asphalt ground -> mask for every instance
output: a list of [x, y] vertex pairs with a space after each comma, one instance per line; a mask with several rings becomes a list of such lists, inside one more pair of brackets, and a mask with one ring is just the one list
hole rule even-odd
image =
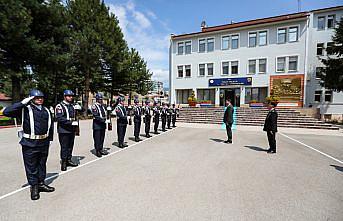
[[291, 130], [281, 129], [277, 136], [278, 154], [268, 155], [265, 151], [268, 147], [266, 135], [259, 127], [239, 127], [234, 132], [233, 144], [225, 144], [226, 135], [220, 126], [181, 124], [176, 128], [138, 143], [133, 142], [133, 128], [129, 125], [126, 138], [130, 147], [121, 150], [111, 144], [116, 139], [115, 130], [106, 133], [105, 146], [112, 154], [99, 159], [92, 154], [93, 145], [91, 125], [91, 121], [82, 121], [81, 126], [81, 136], [75, 139], [74, 160], [80, 163], [79, 167], [61, 173], [59, 162], [59, 144], [56, 136], [50, 150], [48, 162], [48, 183], [57, 189], [52, 193], [41, 193], [41, 200], [31, 202], [24, 171], [21, 152], [15, 129], [0, 129], [0, 220], [160, 220], [304, 220], [343, 220], [343, 132], [297, 129]]

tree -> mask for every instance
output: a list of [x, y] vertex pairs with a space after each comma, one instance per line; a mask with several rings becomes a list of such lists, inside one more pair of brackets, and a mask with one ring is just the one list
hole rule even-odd
[[335, 33], [332, 39], [334, 43], [331, 47], [327, 47], [327, 51], [328, 55], [326, 59], [322, 59], [322, 61], [325, 66], [323, 69], [321, 74], [322, 86], [335, 91], [343, 91], [343, 18], [339, 23], [337, 28], [335, 28]]

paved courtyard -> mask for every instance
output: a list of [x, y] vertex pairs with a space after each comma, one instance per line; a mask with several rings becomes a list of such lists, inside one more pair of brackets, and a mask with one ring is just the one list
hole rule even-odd
[[75, 160], [81, 162], [79, 167], [61, 173], [59, 163], [59, 144], [56, 136], [50, 151], [48, 162], [48, 182], [57, 189], [54, 193], [41, 193], [41, 200], [31, 202], [24, 172], [20, 147], [17, 140], [15, 128], [0, 130], [0, 220], [147, 220], [166, 221], [187, 220], [274, 220], [343, 220], [343, 131], [330, 131], [280, 128], [280, 132], [277, 136], [278, 151], [277, 155], [269, 155], [264, 151], [268, 148], [266, 134], [258, 127], [239, 127], [234, 132], [234, 144], [223, 143], [226, 137], [224, 130], [215, 125], [180, 124], [177, 128], [145, 140], [137, 144], [133, 140], [133, 128], [129, 125], [126, 138], [130, 146], [122, 150], [112, 145], [116, 138], [115, 131], [108, 132], [105, 143], [111, 154], [98, 160], [92, 153], [93, 145], [91, 126], [91, 121], [82, 121], [81, 126], [81, 136], [76, 139], [74, 152]]

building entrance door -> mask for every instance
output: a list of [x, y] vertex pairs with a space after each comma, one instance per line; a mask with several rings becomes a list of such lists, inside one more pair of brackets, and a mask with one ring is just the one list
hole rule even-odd
[[238, 107], [240, 106], [240, 88], [229, 88], [225, 89], [221, 89], [221, 95], [220, 106], [225, 106], [225, 101], [226, 99], [230, 99], [233, 106]]

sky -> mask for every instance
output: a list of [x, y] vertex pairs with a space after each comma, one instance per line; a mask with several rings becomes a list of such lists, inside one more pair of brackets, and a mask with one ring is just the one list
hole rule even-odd
[[[208, 26], [213, 26], [230, 23], [231, 21], [238, 22], [254, 19], [298, 12], [298, 0], [292, 0], [211, 0], [143, 0], [104, 0], [109, 7], [111, 12], [115, 14], [119, 20], [119, 24], [123, 32], [129, 47], [136, 48], [147, 63], [149, 68], [153, 74], [152, 79], [164, 82], [164, 87], [168, 87], [169, 65], [169, 46], [170, 34], [180, 34], [200, 31], [200, 23], [205, 20]], [[305, 11], [315, 9], [343, 5], [343, 0], [301, 0], [301, 11]]]

